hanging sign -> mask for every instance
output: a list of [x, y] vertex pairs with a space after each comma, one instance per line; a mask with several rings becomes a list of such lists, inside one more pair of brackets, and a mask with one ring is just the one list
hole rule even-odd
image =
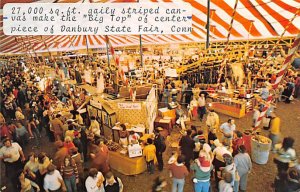
[[141, 110], [141, 103], [118, 103], [118, 108], [120, 109], [124, 109], [137, 110]]

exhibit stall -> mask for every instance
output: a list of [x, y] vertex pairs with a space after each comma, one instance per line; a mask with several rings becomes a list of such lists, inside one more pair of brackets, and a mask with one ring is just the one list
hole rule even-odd
[[[118, 97], [104, 93], [91, 96], [91, 98], [87, 106], [87, 111], [90, 117], [94, 115], [101, 126], [101, 133], [106, 139], [111, 141], [110, 145], [114, 145], [116, 147], [109, 147], [110, 163], [110, 167], [126, 175], [133, 175], [143, 173], [146, 169], [146, 164], [142, 155], [143, 142], [145, 138], [152, 137], [154, 126], [154, 122], [157, 115], [157, 102], [155, 84], [146, 91], [146, 97], [137, 97], [140, 98], [146, 98], [144, 99], [137, 99], [134, 101], [124, 97]], [[125, 146], [119, 144], [121, 127], [119, 125], [122, 124], [126, 125], [126, 131], [133, 132], [140, 138], [138, 143], [132, 144]], [[140, 87], [135, 90], [139, 93], [138, 89], [142, 87]]]

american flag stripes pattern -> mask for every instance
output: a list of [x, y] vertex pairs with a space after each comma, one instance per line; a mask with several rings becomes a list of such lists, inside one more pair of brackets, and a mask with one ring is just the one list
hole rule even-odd
[[273, 97], [271, 94], [267, 99], [265, 103], [264, 102], [264, 107], [261, 112], [259, 116], [256, 121], [255, 125], [253, 129], [253, 131], [256, 131], [258, 128], [263, 118], [265, 117], [266, 113], [268, 110], [271, 104]]
[[115, 53], [115, 51], [111, 43], [110, 42], [109, 38], [106, 34], [105, 39], [106, 37], [106, 42], [109, 46], [109, 49], [112, 56], [115, 62], [117, 70], [118, 70], [118, 74], [120, 77], [124, 85], [127, 86], [128, 84], [128, 80], [123, 70], [122, 66], [120, 66], [120, 63], [119, 58]]
[[299, 47], [300, 43], [300, 32], [295, 39], [290, 49], [289, 50], [287, 57], [286, 57], [281, 69], [280, 70], [277, 74], [277, 77], [275, 83], [272, 85], [274, 90], [275, 89], [276, 89], [281, 81], [283, 77], [288, 66], [289, 65], [293, 62], [293, 58]]
[[[276, 89], [281, 81], [283, 77], [288, 66], [289, 65], [292, 63], [293, 59], [294, 56], [299, 47], [300, 43], [300, 32], [295, 39], [290, 49], [287, 57], [286, 57], [281, 69], [280, 70], [277, 74], [277, 77], [275, 82], [272, 86], [273, 89]], [[255, 126], [253, 130], [255, 131], [257, 129], [270, 106], [271, 104], [272, 98], [273, 98], [271, 94], [268, 98], [266, 103], [256, 122]]]

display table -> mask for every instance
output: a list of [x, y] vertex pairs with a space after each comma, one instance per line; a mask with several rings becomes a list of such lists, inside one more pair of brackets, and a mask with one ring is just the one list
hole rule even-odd
[[146, 162], [144, 157], [140, 157], [130, 158], [126, 155], [123, 155], [118, 152], [120, 151], [115, 152], [113, 151], [109, 151], [109, 163], [111, 168], [125, 175], [136, 175], [145, 172], [147, 169]]
[[176, 118], [176, 109], [161, 108], [157, 110], [159, 111], [158, 112], [159, 116], [164, 118], [165, 117]]
[[157, 117], [154, 122], [154, 128], [161, 127], [164, 129], [166, 129], [170, 135], [172, 128], [172, 121], [169, 119], [164, 119], [160, 117]]
[[210, 108], [216, 111], [217, 112], [233, 117], [237, 118], [241, 118], [245, 116], [246, 107], [246, 103], [245, 101], [235, 100], [227, 100], [225, 101], [221, 99], [217, 98], [213, 98], [213, 102]]

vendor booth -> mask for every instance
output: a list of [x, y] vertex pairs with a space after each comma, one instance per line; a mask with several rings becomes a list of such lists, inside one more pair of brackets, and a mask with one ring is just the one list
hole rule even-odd
[[[126, 175], [133, 175], [141, 173], [146, 170], [146, 164], [144, 159], [142, 156], [142, 150], [143, 146], [142, 138], [151, 137], [153, 134], [147, 134], [153, 132], [157, 109], [157, 103], [155, 86], [148, 88], [143, 86], [141, 90], [137, 90], [140, 94], [137, 100], [133, 101], [125, 98], [126, 97], [115, 97], [109, 94], [93, 95], [90, 100], [87, 109], [89, 116], [95, 116], [101, 126], [101, 135], [110, 140], [112, 140], [113, 145], [118, 145], [118, 147], [112, 147], [113, 150], [109, 150], [110, 158], [110, 167]], [[125, 124], [127, 132], [133, 132], [139, 135], [141, 143], [133, 144], [135, 145], [121, 146], [119, 145], [120, 135], [121, 128], [118, 124]]]

